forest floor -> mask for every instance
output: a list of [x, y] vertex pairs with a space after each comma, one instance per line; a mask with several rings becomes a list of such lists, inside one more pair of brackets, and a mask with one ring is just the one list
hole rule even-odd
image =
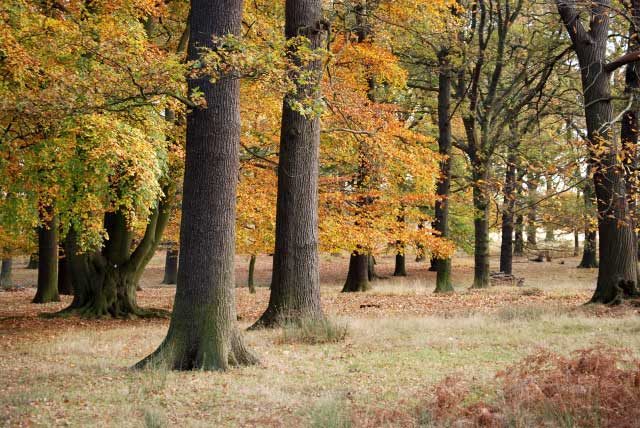
[[[127, 368], [154, 350], [166, 335], [167, 319], [127, 321], [41, 318], [41, 313], [59, 311], [71, 302], [68, 296], [58, 303], [36, 305], [29, 303], [34, 295], [35, 271], [24, 269], [25, 261], [15, 262], [15, 283], [26, 288], [0, 293], [0, 426], [193, 427], [262, 427], [433, 426], [420, 421], [415, 409], [422, 402], [433, 401], [434, 385], [450, 374], [490, 389], [498, 372], [542, 349], [564, 355], [576, 350], [596, 347], [626, 349], [634, 356], [640, 356], [640, 320], [637, 309], [629, 306], [614, 307], [584, 306], [593, 292], [597, 271], [576, 269], [578, 259], [570, 258], [541, 263], [518, 260], [514, 265], [515, 274], [525, 278], [525, 287], [497, 286], [487, 290], [468, 290], [473, 274], [472, 257], [454, 258], [455, 294], [433, 295], [435, 273], [428, 272], [428, 263], [407, 262], [408, 277], [378, 279], [369, 293], [340, 294], [349, 259], [322, 255], [322, 307], [330, 317], [348, 325], [348, 336], [339, 343], [313, 345], [283, 341], [283, 330], [245, 332], [246, 341], [261, 359], [260, 366], [233, 369], [226, 373], [151, 371], [133, 372]], [[146, 271], [138, 299], [141, 306], [171, 309], [175, 288], [161, 285], [164, 254], [158, 253]], [[261, 286], [253, 296], [244, 286], [238, 288], [237, 297], [241, 327], [248, 327], [267, 306], [269, 289]], [[270, 258], [259, 257], [256, 274], [258, 286], [269, 284]], [[378, 257], [377, 272], [384, 277], [392, 275], [393, 257]], [[237, 258], [237, 279], [245, 282], [248, 257]]]

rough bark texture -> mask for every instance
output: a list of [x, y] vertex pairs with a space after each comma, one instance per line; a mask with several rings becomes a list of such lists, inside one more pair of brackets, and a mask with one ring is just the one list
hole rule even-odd
[[346, 281], [341, 292], [363, 292], [370, 289], [370, 284], [368, 276], [368, 272], [369, 256], [366, 254], [361, 254], [354, 252], [350, 258], [348, 273]]
[[612, 134], [613, 108], [610, 85], [611, 70], [606, 60], [609, 29], [610, 0], [589, 3], [587, 9], [591, 16], [588, 31], [579, 19], [580, 12], [575, 3], [564, 0], [556, 0], [559, 12], [572, 41], [580, 64], [590, 156], [590, 164], [593, 174], [598, 213], [598, 218], [600, 265], [596, 289], [591, 302], [615, 304], [627, 297], [634, 297], [638, 295], [637, 281], [638, 277], [636, 245], [626, 192], [626, 183], [623, 169], [616, 156], [617, 147]]
[[165, 284], [176, 284], [177, 282], [178, 263], [179, 251], [177, 248], [170, 248], [166, 250], [165, 263], [164, 275], [162, 283]]
[[12, 270], [13, 260], [10, 258], [2, 259], [0, 273], [0, 287], [12, 287]]
[[255, 294], [256, 292], [255, 284], [254, 280], [254, 276], [256, 260], [256, 255], [251, 255], [250, 258], [248, 272], [248, 282], [247, 280], [249, 290], [251, 294]]
[[58, 220], [54, 213], [52, 208], [47, 208], [46, 219], [43, 224], [38, 229], [38, 270], [37, 291], [32, 303], [46, 303], [55, 301], [59, 301], [58, 286]]
[[[296, 93], [285, 96], [283, 105], [278, 172], [278, 189], [274, 255], [270, 298], [268, 307], [254, 326], [269, 327], [276, 326], [287, 320], [298, 320], [302, 318], [323, 318], [320, 301], [319, 259], [318, 250], [318, 191], [320, 119], [316, 114], [304, 115], [295, 109], [295, 103], [313, 103], [318, 102], [322, 61], [304, 62], [294, 48], [287, 53], [302, 70], [290, 71], [290, 76], [295, 82], [301, 73], [308, 73], [305, 85], [298, 85]], [[321, 47], [326, 30], [322, 15], [322, 0], [287, 0], [285, 7], [286, 20], [285, 35], [287, 39], [304, 36], [308, 39], [310, 49], [315, 50]]]
[[[443, 158], [440, 163], [440, 178], [437, 184], [437, 194], [441, 199], [435, 203], [435, 217], [434, 228], [440, 232], [440, 236], [444, 238], [450, 238], [449, 211], [449, 201], [452, 169], [451, 164], [452, 140], [451, 122], [450, 118], [451, 114], [450, 107], [451, 101], [452, 73], [449, 61], [449, 53], [447, 49], [441, 48], [438, 55], [439, 69], [438, 104], [438, 143], [439, 153]], [[432, 259], [432, 265], [437, 273], [436, 278], [436, 286], [434, 293], [444, 293], [454, 291], [451, 281], [451, 258], [447, 259]]]
[[[206, 74], [188, 78], [189, 91], [200, 88], [208, 107], [191, 109], [187, 117], [187, 132], [178, 280], [172, 318], [166, 338], [155, 352], [137, 364], [136, 368], [159, 366], [182, 370], [198, 369], [207, 370], [226, 370], [229, 366], [252, 364], [258, 360], [246, 349], [238, 328], [235, 301], [234, 255], [235, 251], [235, 209], [239, 162], [240, 121], [239, 98], [239, 81], [236, 76], [222, 75], [214, 84]], [[231, 34], [240, 36], [242, 17], [242, 0], [192, 0], [190, 17], [189, 60], [198, 60], [203, 47], [214, 48], [214, 37]]]
[[513, 255], [514, 214], [516, 195], [515, 196], [516, 178], [516, 168], [517, 156], [515, 150], [510, 146], [507, 162], [505, 177], [505, 182], [503, 190], [504, 199], [502, 211], [502, 234], [500, 260], [500, 272], [512, 275]]

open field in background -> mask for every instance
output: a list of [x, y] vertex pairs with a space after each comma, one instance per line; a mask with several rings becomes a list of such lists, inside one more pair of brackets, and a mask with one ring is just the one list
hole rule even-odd
[[[339, 293], [349, 263], [346, 257], [322, 256], [322, 297], [325, 313], [350, 327], [346, 340], [333, 344], [310, 345], [283, 341], [283, 330], [245, 332], [247, 343], [261, 357], [262, 365], [223, 373], [130, 372], [127, 368], [156, 348], [166, 333], [168, 320], [143, 320], [121, 321], [37, 318], [37, 313], [61, 310], [70, 300], [48, 305], [30, 305], [35, 289], [0, 293], [0, 426], [35, 426], [166, 427], [178, 426], [255, 427], [420, 426], [415, 410], [417, 404], [433, 400], [433, 386], [447, 375], [459, 374], [462, 379], [485, 386], [490, 394], [496, 372], [544, 347], [564, 355], [576, 349], [604, 346], [628, 349], [640, 357], [640, 318], [632, 307], [606, 308], [583, 307], [595, 285], [596, 271], [575, 269], [578, 259], [555, 259], [550, 263], [519, 262], [514, 264], [515, 275], [526, 277], [525, 288], [495, 287], [486, 291], [467, 291], [472, 279], [472, 258], [462, 257], [454, 260], [454, 283], [459, 291], [455, 295], [433, 296], [435, 273], [427, 272], [428, 263], [407, 263], [409, 277], [400, 279], [389, 278], [375, 282], [372, 292], [346, 295]], [[146, 271], [138, 300], [143, 305], [170, 309], [175, 288], [161, 285], [164, 254], [158, 253]], [[238, 289], [238, 310], [243, 328], [249, 326], [267, 305], [268, 289], [262, 286], [254, 296], [243, 287]], [[270, 258], [259, 257], [256, 275], [258, 285], [269, 284]], [[25, 271], [21, 261], [15, 273], [16, 282], [26, 286], [35, 284], [35, 271]], [[393, 257], [378, 257], [377, 273], [389, 277], [393, 269]], [[244, 284], [248, 265], [246, 256], [237, 260], [238, 281]]]

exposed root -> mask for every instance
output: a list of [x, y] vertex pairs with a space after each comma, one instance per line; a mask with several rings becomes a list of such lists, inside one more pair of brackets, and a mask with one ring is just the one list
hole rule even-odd
[[48, 318], [65, 318], [76, 317], [92, 319], [127, 319], [150, 318], [167, 318], [171, 315], [169, 311], [162, 309], [150, 308], [146, 309], [131, 305], [127, 310], [120, 309], [108, 308], [106, 306], [93, 303], [89, 303], [81, 307], [70, 306], [58, 312], [52, 313], [42, 314], [41, 317]]

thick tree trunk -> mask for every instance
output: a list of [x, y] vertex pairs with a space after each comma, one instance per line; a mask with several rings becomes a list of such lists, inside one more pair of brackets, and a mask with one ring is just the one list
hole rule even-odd
[[[274, 327], [285, 321], [306, 318], [323, 319], [320, 301], [319, 259], [318, 248], [318, 191], [320, 120], [317, 114], [302, 115], [295, 106], [300, 104], [318, 102], [320, 94], [320, 83], [322, 64], [320, 60], [305, 63], [295, 48], [290, 48], [289, 55], [307, 74], [304, 84], [298, 84], [296, 93], [285, 96], [283, 106], [278, 173], [278, 190], [273, 268], [269, 306], [253, 327]], [[308, 48], [314, 50], [321, 48], [326, 30], [322, 15], [322, 0], [287, 0], [285, 7], [286, 16], [285, 35], [287, 39], [305, 36], [308, 40]], [[291, 71], [291, 79], [300, 79], [299, 73]]]
[[585, 229], [585, 240], [583, 246], [583, 253], [581, 261], [577, 268], [597, 268], [598, 264], [596, 252], [597, 246], [597, 231], [590, 229]]
[[[438, 102], [438, 142], [439, 154], [445, 157], [440, 162], [440, 178], [437, 184], [437, 194], [441, 199], [435, 203], [435, 229], [440, 232], [440, 236], [444, 238], [450, 238], [449, 211], [449, 201], [451, 181], [451, 168], [452, 136], [450, 115], [451, 93], [452, 79], [449, 58], [449, 51], [442, 47], [438, 53], [439, 71]], [[434, 292], [439, 293], [454, 292], [451, 280], [451, 259], [435, 259], [435, 267], [432, 259], [432, 265], [437, 273], [436, 278], [436, 287]]]
[[256, 255], [251, 255], [250, 258], [248, 270], [248, 287], [251, 294], [255, 294], [256, 292], [255, 284], [254, 280], [254, 276], [256, 260]]
[[12, 270], [13, 260], [10, 258], [4, 258], [1, 263], [0, 276], [0, 287], [10, 287], [13, 285], [12, 276]]
[[370, 285], [368, 275], [368, 262], [369, 258], [367, 254], [361, 254], [354, 252], [350, 258], [349, 267], [346, 281], [341, 292], [363, 292], [370, 289]]
[[503, 189], [504, 199], [502, 213], [502, 235], [500, 261], [500, 272], [512, 275], [513, 251], [514, 214], [516, 194], [515, 196], [516, 178], [516, 167], [517, 157], [514, 148], [510, 146], [509, 149], [505, 178], [505, 184]]
[[[235, 208], [239, 162], [240, 121], [239, 98], [239, 81], [236, 76], [222, 75], [213, 83], [208, 75], [199, 75], [188, 78], [189, 91], [200, 89], [207, 104], [207, 108], [193, 108], [187, 115], [187, 136], [178, 279], [173, 313], [166, 338], [155, 352], [137, 364], [136, 368], [160, 366], [184, 370], [198, 369], [209, 370], [226, 370], [229, 366], [252, 364], [258, 361], [246, 348], [237, 325], [234, 258], [235, 250]], [[211, 1], [207, 0], [192, 0], [190, 18], [189, 60], [199, 60], [203, 48], [214, 48], [214, 37], [230, 34], [240, 36], [242, 19], [242, 0]]]
[[165, 263], [164, 275], [162, 283], [165, 284], [177, 284], [178, 261], [179, 251], [177, 248], [170, 248], [166, 250]]
[[43, 224], [38, 229], [38, 270], [37, 291], [32, 303], [45, 303], [59, 301], [58, 286], [58, 219], [51, 207], [46, 209], [46, 219]]
[[610, 85], [611, 71], [607, 66], [607, 54], [609, 30], [610, 0], [595, 2], [589, 6], [593, 17], [590, 21], [588, 32], [578, 17], [578, 12], [574, 3], [556, 0], [556, 4], [565, 26], [571, 37], [580, 66], [585, 107], [585, 115], [590, 153], [589, 165], [592, 171], [598, 212], [600, 266], [596, 289], [591, 301], [611, 304], [618, 303], [627, 297], [636, 297], [638, 293], [638, 282], [637, 254], [633, 226], [630, 215], [624, 169], [618, 160], [619, 150], [612, 136], [613, 108]]
[[27, 263], [26, 269], [33, 270], [38, 269], [38, 254], [36, 253], [32, 253], [29, 258], [28, 265]]

